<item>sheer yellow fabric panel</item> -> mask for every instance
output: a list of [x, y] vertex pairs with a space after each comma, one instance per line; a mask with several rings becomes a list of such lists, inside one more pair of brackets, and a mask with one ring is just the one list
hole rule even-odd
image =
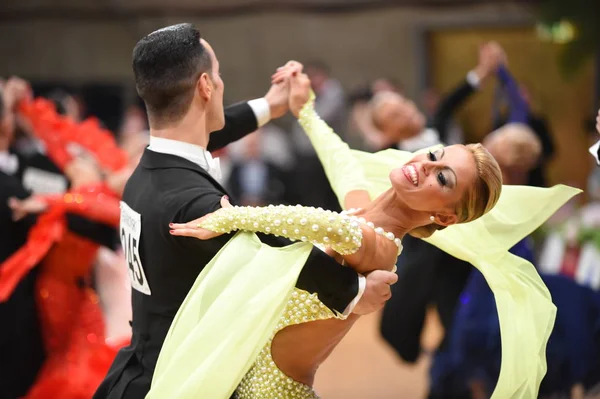
[[176, 398], [180, 399], [197, 398], [228, 399], [250, 367], [274, 331], [297, 280], [299, 274], [312, 248], [309, 243], [299, 243], [281, 248], [273, 248], [262, 244], [255, 234], [240, 232], [230, 240], [205, 268], [197, 279], [178, 312], [168, 334], [160, 354], [148, 399]]

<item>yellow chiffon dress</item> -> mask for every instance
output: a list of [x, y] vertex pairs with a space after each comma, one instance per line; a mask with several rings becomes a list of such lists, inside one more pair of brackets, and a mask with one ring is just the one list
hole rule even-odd
[[[312, 242], [299, 242], [283, 248], [273, 248], [261, 243], [254, 233], [239, 231], [202, 271], [178, 312], [161, 351], [148, 398], [195, 398], [228, 399], [234, 392], [243, 399], [274, 398], [315, 398], [313, 391], [290, 380], [277, 369], [269, 356], [270, 342], [276, 331], [288, 325], [285, 320], [295, 295], [311, 295], [294, 290], [294, 285], [312, 247]], [[501, 373], [492, 398], [536, 398], [541, 381], [546, 371], [545, 348], [554, 324], [556, 310], [549, 293], [533, 266], [525, 260], [509, 253], [509, 248], [533, 231], [580, 190], [560, 185], [548, 189], [506, 185], [495, 208], [479, 219], [469, 223], [451, 226], [434, 234], [427, 241], [454, 256], [469, 262], [480, 270], [494, 293], [500, 321], [502, 349]], [[331, 184], [341, 203], [348, 192], [355, 190], [367, 190], [373, 199], [390, 188], [389, 173], [411, 159], [415, 154], [394, 150], [388, 150], [373, 154], [351, 150], [319, 117], [313, 109], [313, 96], [301, 111], [299, 120], [315, 147]], [[321, 309], [321, 303], [313, 296], [315, 305]], [[332, 316], [325, 307], [323, 315]]]

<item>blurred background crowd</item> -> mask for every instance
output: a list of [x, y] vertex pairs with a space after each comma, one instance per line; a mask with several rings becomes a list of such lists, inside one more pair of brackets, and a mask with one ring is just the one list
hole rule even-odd
[[[546, 187], [563, 183], [585, 190], [542, 227], [513, 248], [513, 252], [532, 261], [548, 286], [558, 308], [557, 322], [547, 350], [548, 370], [539, 397], [556, 398], [600, 397], [600, 169], [587, 149], [600, 138], [595, 119], [600, 103], [600, 3], [592, 1], [528, 0], [290, 0], [268, 1], [210, 0], [158, 2], [151, 0], [63, 0], [4, 0], [0, 6], [0, 69], [2, 97], [0, 132], [0, 263], [0, 280], [11, 277], [6, 266], [24, 246], [48, 245], [32, 263], [30, 272], [9, 295], [0, 290], [0, 398], [66, 397], [31, 391], [51, 360], [77, 368], [94, 357], [79, 357], [81, 347], [106, 339], [105, 355], [128, 339], [130, 310], [127, 258], [123, 258], [110, 201], [98, 210], [88, 205], [88, 186], [97, 183], [112, 190], [105, 197], [117, 198], [128, 175], [109, 170], [78, 137], [63, 145], [68, 161], [58, 163], [50, 129], [35, 119], [44, 107], [22, 107], [32, 97], [45, 97], [61, 117], [78, 124], [95, 117], [91, 132], [112, 132], [128, 172], [135, 166], [149, 136], [145, 111], [136, 94], [131, 71], [131, 52], [137, 40], [157, 28], [184, 21], [194, 23], [217, 52], [225, 85], [225, 104], [261, 97], [268, 90], [272, 71], [292, 58], [303, 63], [316, 95], [316, 112], [353, 148], [374, 152], [392, 148], [414, 151], [433, 145], [482, 142], [500, 162], [505, 183]], [[398, 264], [399, 282], [393, 286], [393, 296], [381, 314], [363, 318], [317, 375], [316, 389], [326, 398], [489, 398], [498, 376], [500, 360], [499, 331], [493, 296], [479, 272], [418, 239], [407, 237]], [[251, 135], [214, 154], [221, 164], [221, 183], [238, 202], [245, 205], [298, 204], [341, 210], [312, 148], [296, 120], [288, 115], [269, 122]], [[14, 342], [48, 323], [64, 323], [58, 331], [68, 331], [71, 324], [103, 324], [104, 334], [67, 339], [62, 346], [44, 331], [44, 344], [17, 346]], [[52, 217], [64, 219], [60, 236], [45, 245], [55, 230], [35, 228]], [[50, 381], [54, 389], [70, 379], [68, 366]], [[66, 279], [78, 284], [57, 290], [55, 284]], [[87, 295], [73, 309], [73, 295]], [[56, 203], [69, 203], [53, 214]], [[65, 257], [72, 272], [64, 272]]]

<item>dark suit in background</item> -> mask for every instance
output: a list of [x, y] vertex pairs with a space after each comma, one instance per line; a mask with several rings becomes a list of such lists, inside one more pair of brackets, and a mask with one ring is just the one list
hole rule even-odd
[[[416, 362], [421, 354], [421, 338], [427, 311], [430, 306], [436, 306], [442, 324], [446, 332], [450, 330], [457, 302], [471, 271], [471, 265], [448, 254], [423, 240], [408, 235], [403, 238], [403, 251], [398, 259], [398, 267], [399, 281], [391, 287], [393, 297], [385, 304], [380, 326], [381, 335], [388, 342], [401, 358], [410, 363]], [[449, 124], [454, 114], [477, 90], [477, 86], [468, 78], [459, 83], [440, 103], [436, 112], [429, 124], [430, 128], [436, 130], [442, 143], [447, 136]], [[445, 336], [440, 347], [447, 345]]]
[[[34, 294], [36, 269], [34, 269], [19, 283], [9, 299], [5, 302], [0, 303], [0, 319], [2, 323], [0, 330], [0, 398], [12, 399], [25, 395], [33, 383], [45, 357]], [[12, 212], [7, 203], [10, 197], [25, 198], [30, 196], [16, 177], [10, 176], [0, 171], [0, 264], [26, 243], [29, 228], [35, 223], [36, 217], [29, 216], [17, 222], [12, 220]]]
[[431, 120], [428, 124], [429, 127], [437, 131], [439, 138], [442, 143], [447, 142], [449, 127], [455, 112], [477, 91], [478, 87], [468, 79], [465, 79], [458, 84], [448, 95], [443, 98]]
[[[170, 222], [188, 222], [220, 208], [220, 200], [227, 192], [201, 166], [182, 157], [160, 153], [147, 149], [125, 188], [123, 200], [141, 220], [141, 234], [135, 244], [139, 249], [139, 259], [135, 256], [130, 266], [141, 288], [132, 290], [133, 318], [133, 335], [131, 345], [119, 352], [105, 380], [93, 398], [126, 398], [131, 399], [144, 398], [150, 388], [152, 377], [161, 348], [176, 313], [202, 269], [232, 236], [224, 235], [208, 241], [170, 236], [168, 226]], [[358, 278], [356, 272], [340, 265], [320, 250], [314, 249], [298, 279], [297, 286], [309, 292], [317, 292], [321, 301], [332, 309], [343, 312], [358, 293]], [[214, 133], [211, 138], [213, 150], [228, 143], [230, 139], [237, 139], [257, 129], [257, 122], [253, 112], [247, 104], [240, 104], [226, 109], [226, 124], [223, 131]], [[276, 246], [287, 245], [288, 241], [269, 236], [262, 236], [263, 241]], [[148, 286], [151, 296], [142, 292]], [[126, 223], [122, 217], [121, 230]]]
[[[398, 260], [398, 268], [399, 280], [392, 288], [392, 299], [385, 304], [381, 322], [381, 332], [383, 337], [405, 361], [412, 363], [417, 361], [421, 353], [421, 338], [427, 311], [430, 306], [436, 306], [444, 329], [448, 331], [451, 327], [457, 302], [472, 269], [471, 265], [452, 256], [424, 241], [410, 236], [405, 236], [403, 240], [403, 251]], [[440, 346], [443, 347], [447, 344], [445, 336]]]
[[[267, 204], [291, 204], [296, 202], [294, 198], [291, 194], [292, 190], [290, 184], [294, 183], [290, 177], [290, 173], [283, 170], [272, 163], [262, 159], [257, 159], [244, 162], [234, 162], [226, 187], [233, 197], [237, 199], [244, 205], [261, 206]], [[253, 181], [247, 181], [247, 175], [252, 175]]]

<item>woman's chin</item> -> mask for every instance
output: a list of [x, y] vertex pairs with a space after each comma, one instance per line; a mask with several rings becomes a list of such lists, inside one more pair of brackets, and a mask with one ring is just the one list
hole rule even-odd
[[408, 186], [406, 178], [401, 170], [399, 168], [398, 172], [392, 171], [389, 178], [393, 189], [400, 195], [401, 195], [411, 188]]

